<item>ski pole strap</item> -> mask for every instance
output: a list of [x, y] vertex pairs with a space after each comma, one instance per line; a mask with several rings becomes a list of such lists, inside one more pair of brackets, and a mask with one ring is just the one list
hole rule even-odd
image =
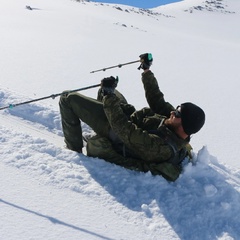
[[68, 91], [60, 92], [62, 93], [53, 94], [49, 96], [42, 97], [40, 98], [34, 99], [27, 101], [19, 103], [13, 104], [7, 105], [9, 106], [0, 107], [0, 110], [9, 109], [7, 108], [11, 109], [17, 106], [18, 106], [31, 103], [34, 102], [40, 101], [43, 100], [50, 98], [54, 99], [59, 96], [69, 94], [75, 92], [86, 90], [92, 88], [99, 87], [102, 85], [100, 84], [95, 84], [97, 85], [93, 85], [77, 89]]

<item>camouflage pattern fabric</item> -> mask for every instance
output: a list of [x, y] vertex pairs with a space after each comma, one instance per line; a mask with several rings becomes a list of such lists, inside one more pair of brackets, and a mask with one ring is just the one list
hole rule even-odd
[[168, 180], [175, 181], [181, 172], [181, 168], [180, 164], [173, 164], [171, 161], [177, 157], [188, 144], [187, 140], [180, 139], [176, 134], [166, 127], [163, 123], [166, 118], [170, 116], [170, 112], [174, 110], [173, 106], [164, 100], [164, 95], [160, 90], [156, 79], [151, 71], [149, 71], [141, 76], [144, 87], [146, 96], [150, 108], [144, 108], [136, 112], [132, 105], [128, 104], [126, 99], [116, 89], [115, 94], [104, 96], [101, 95], [101, 90], [99, 90], [97, 100], [74, 93], [60, 99], [60, 109], [62, 117], [62, 125], [66, 143], [69, 148], [74, 150], [82, 147], [81, 120], [90, 126], [98, 135], [89, 140], [87, 144], [87, 155], [90, 156], [102, 158], [109, 162], [119, 165], [129, 169], [146, 172], [149, 171], [154, 175], [161, 175]]

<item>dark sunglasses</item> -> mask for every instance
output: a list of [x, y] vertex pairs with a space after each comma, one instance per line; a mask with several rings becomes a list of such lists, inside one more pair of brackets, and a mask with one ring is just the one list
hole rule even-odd
[[176, 118], [181, 118], [181, 112], [178, 110], [180, 106], [179, 105], [173, 113]]

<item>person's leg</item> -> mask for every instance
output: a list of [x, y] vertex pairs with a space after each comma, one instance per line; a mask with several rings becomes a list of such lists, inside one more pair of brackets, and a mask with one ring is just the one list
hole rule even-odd
[[132, 170], [137, 170], [142, 171], [142, 162], [140, 159], [128, 158], [127, 158], [120, 154], [116, 152], [112, 145], [111, 141], [107, 138], [96, 135], [88, 140], [87, 145], [87, 155], [91, 157], [95, 157], [103, 159], [108, 162], [113, 163]]
[[84, 96], [84, 95], [76, 93], [71, 93], [73, 94], [65, 95], [61, 96], [59, 104], [62, 121], [62, 126], [66, 144], [69, 149], [80, 152], [83, 146], [82, 137], [81, 120], [91, 127], [96, 133], [102, 136], [108, 137], [108, 133], [110, 129], [110, 126], [104, 112], [102, 103], [92, 98]]
[[[115, 88], [114, 93], [120, 100], [120, 103], [126, 104], [128, 103], [125, 97], [116, 89]], [[101, 102], [103, 101], [103, 97], [104, 97], [102, 93], [102, 89], [101, 87], [98, 91], [97, 98], [97, 100]]]

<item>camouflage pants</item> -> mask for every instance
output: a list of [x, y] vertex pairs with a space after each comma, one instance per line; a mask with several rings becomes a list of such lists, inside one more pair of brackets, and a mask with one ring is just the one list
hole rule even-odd
[[[80, 151], [83, 146], [82, 134], [81, 121], [85, 123], [91, 127], [97, 134], [103, 137], [108, 137], [110, 129], [110, 126], [104, 111], [102, 102], [101, 89], [99, 89], [97, 100], [83, 95], [78, 93], [74, 93], [63, 95], [61, 97], [59, 103], [60, 110], [62, 122], [62, 127], [65, 139], [65, 142], [68, 148], [75, 151]], [[127, 103], [126, 99], [125, 99], [121, 93], [115, 90], [115, 94], [121, 99], [121, 102]]]
[[84, 95], [76, 93], [72, 93], [70, 94], [61, 96], [59, 103], [60, 110], [62, 121], [62, 127], [65, 139], [65, 144], [66, 142], [68, 148], [75, 151], [81, 150], [83, 146], [82, 135], [81, 120], [87, 124], [98, 134], [102, 136], [107, 136], [110, 129], [110, 126], [104, 112], [102, 103], [92, 98], [84, 96]]
[[143, 171], [142, 161], [139, 159], [137, 159], [126, 157], [116, 152], [112, 145], [111, 141], [108, 138], [99, 136], [100, 135], [96, 135], [88, 140], [87, 147], [87, 154], [88, 156], [101, 158], [108, 162], [133, 170]]

